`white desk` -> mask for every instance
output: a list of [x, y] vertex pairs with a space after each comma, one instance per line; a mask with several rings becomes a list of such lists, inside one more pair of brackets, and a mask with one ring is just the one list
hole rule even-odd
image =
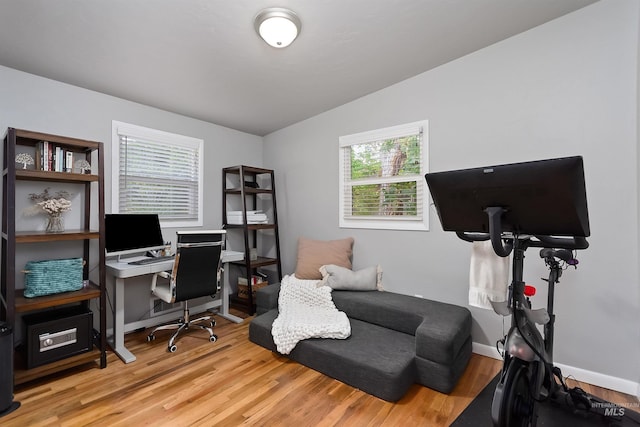
[[[115, 259], [106, 261], [107, 276], [115, 279], [114, 293], [113, 334], [109, 341], [115, 353], [126, 363], [134, 362], [136, 358], [124, 345], [124, 334], [139, 327], [135, 327], [127, 329], [124, 320], [125, 301], [124, 297], [125, 289], [125, 279], [135, 277], [152, 274], [157, 272], [170, 270], [174, 264], [172, 260], [143, 265], [132, 265], [127, 262], [143, 258], [139, 257], [126, 258], [126, 262], [119, 262]], [[220, 299], [210, 302], [207, 308], [220, 307], [219, 315], [236, 323], [240, 323], [244, 320], [229, 313], [229, 297], [228, 262], [244, 260], [244, 252], [229, 251], [224, 250], [222, 254], [222, 261], [225, 265], [225, 272], [223, 276], [222, 295]], [[161, 318], [147, 319], [154, 324], [162, 320]]]

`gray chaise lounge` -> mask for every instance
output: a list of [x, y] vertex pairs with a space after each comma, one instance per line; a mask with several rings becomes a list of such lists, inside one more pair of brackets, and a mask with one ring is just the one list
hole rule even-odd
[[[322, 373], [387, 401], [396, 401], [403, 397], [412, 384], [417, 383], [447, 394], [453, 389], [468, 363], [471, 353], [471, 316], [468, 309], [450, 304], [384, 291], [355, 291], [333, 290], [332, 295], [336, 307], [348, 315], [351, 325], [351, 336], [346, 340], [322, 339], [301, 340], [287, 357]], [[259, 290], [256, 296], [257, 314], [249, 326], [249, 337], [251, 341], [275, 352], [276, 348], [271, 332], [271, 326], [277, 315], [279, 285], [271, 285]]]

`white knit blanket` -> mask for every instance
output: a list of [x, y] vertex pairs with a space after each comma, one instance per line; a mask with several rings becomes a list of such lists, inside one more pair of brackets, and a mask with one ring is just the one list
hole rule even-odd
[[282, 279], [278, 302], [279, 306], [279, 315], [274, 321], [272, 327], [272, 334], [279, 353], [284, 354], [289, 354], [300, 340], [311, 338], [325, 338], [344, 339], [350, 336], [351, 330], [349, 321], [345, 313], [337, 310], [332, 300], [331, 293], [332, 289], [328, 286], [319, 286], [320, 280], [303, 280], [287, 275]]

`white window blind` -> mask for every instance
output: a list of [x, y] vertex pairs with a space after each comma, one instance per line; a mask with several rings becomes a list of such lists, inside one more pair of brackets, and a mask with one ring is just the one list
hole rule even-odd
[[340, 226], [348, 228], [364, 228], [428, 230], [427, 196], [424, 175], [427, 171], [427, 149], [428, 121], [421, 121], [357, 134], [340, 137], [340, 170]]
[[119, 213], [157, 213], [162, 223], [168, 226], [202, 226], [202, 140], [122, 123], [114, 122], [114, 140], [117, 140], [117, 156], [114, 148], [114, 176], [117, 171], [117, 182], [114, 182], [113, 204], [117, 203]]

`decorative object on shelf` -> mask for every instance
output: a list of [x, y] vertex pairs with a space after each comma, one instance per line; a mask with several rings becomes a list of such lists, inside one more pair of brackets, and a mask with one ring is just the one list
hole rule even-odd
[[32, 215], [43, 213], [47, 214], [46, 232], [51, 233], [59, 233], [64, 232], [64, 221], [61, 213], [71, 210], [72, 203], [70, 202], [71, 194], [63, 190], [57, 192], [53, 196], [49, 191], [47, 187], [42, 193], [29, 193], [29, 199], [37, 203], [33, 206], [28, 208], [26, 213]]
[[[238, 297], [244, 300], [248, 300], [249, 289], [246, 277], [238, 277]], [[260, 276], [252, 276], [252, 295], [255, 300], [255, 294], [257, 290], [263, 287], [268, 286], [269, 283]]]
[[81, 159], [76, 162], [74, 166], [77, 171], [82, 174], [90, 173], [91, 171], [91, 166], [89, 162], [87, 160]]
[[61, 233], [65, 231], [63, 219], [61, 213], [52, 213], [48, 215], [48, 219], [45, 231], [49, 233]]
[[16, 155], [15, 162], [23, 165], [23, 169], [27, 169], [28, 164], [29, 165], [34, 165], [34, 162], [35, 163], [33, 158], [30, 154], [26, 153], [20, 153]]
[[25, 275], [24, 297], [29, 298], [83, 289], [83, 266], [84, 262], [82, 258], [71, 258], [67, 259], [61, 259], [37, 261], [28, 261], [23, 271]]

